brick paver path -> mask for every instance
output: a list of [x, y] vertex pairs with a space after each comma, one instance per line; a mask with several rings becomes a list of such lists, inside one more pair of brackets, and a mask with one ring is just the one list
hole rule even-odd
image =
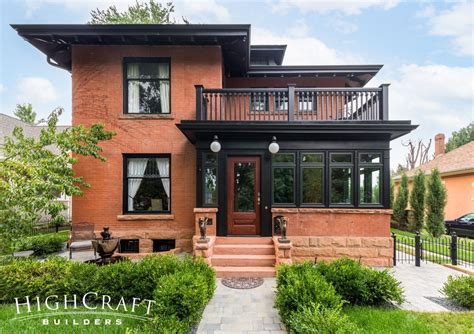
[[255, 334], [259, 333], [272, 334], [285, 334], [284, 326], [282, 325], [277, 311], [274, 307], [275, 289], [275, 278], [265, 278], [262, 286], [256, 288], [245, 290], [233, 289], [226, 287], [221, 283], [221, 279], [217, 279], [217, 288], [215, 294], [207, 306], [197, 332], [199, 334]]

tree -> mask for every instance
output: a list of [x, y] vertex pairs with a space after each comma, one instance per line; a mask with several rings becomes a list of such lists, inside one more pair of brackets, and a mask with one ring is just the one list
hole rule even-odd
[[[104, 161], [104, 157], [100, 155], [102, 148], [97, 144], [102, 141], [111, 139], [114, 133], [105, 130], [102, 124], [94, 124], [89, 128], [80, 125], [72, 127], [61, 132], [56, 132], [56, 126], [62, 109], [58, 108], [48, 117], [46, 127], [41, 130], [39, 139], [25, 136], [21, 127], [16, 127], [10, 137], [6, 137], [2, 149], [4, 157], [0, 162], [0, 245], [8, 251], [13, 251], [16, 240], [30, 232], [40, 215], [44, 214], [49, 216], [52, 224], [62, 223], [65, 219], [60, 213], [66, 209], [66, 205], [58, 200], [59, 194], [65, 194], [69, 196], [82, 194], [81, 187], [89, 187], [82, 177], [75, 175], [72, 167], [78, 160], [77, 156], [89, 156]], [[60, 151], [54, 154], [49, 148], [52, 144]]]
[[402, 145], [408, 148], [408, 153], [406, 156], [406, 169], [409, 170], [416, 168], [416, 167], [425, 163], [429, 161], [429, 157], [428, 155], [431, 144], [431, 138], [426, 145], [420, 138], [415, 144], [411, 139], [406, 143], [402, 143]]
[[424, 222], [425, 200], [425, 175], [423, 171], [419, 170], [417, 174], [413, 177], [413, 187], [410, 196], [410, 206], [412, 210], [413, 214], [413, 223], [415, 224], [409, 226], [412, 232], [421, 231]]
[[[116, 7], [113, 5], [104, 10], [97, 9], [90, 12], [91, 20], [87, 23], [92, 24], [156, 24], [177, 23], [171, 16], [174, 11], [174, 6], [172, 2], [170, 2], [163, 4], [151, 0], [147, 3], [142, 3], [137, 0], [134, 5], [129, 6], [127, 11], [123, 12], [119, 12]], [[188, 23], [184, 17], [183, 22]]]
[[24, 122], [30, 124], [35, 124], [37, 114], [33, 110], [32, 106], [29, 102], [28, 104], [17, 104], [14, 113], [15, 116]]
[[427, 215], [426, 220], [426, 226], [429, 233], [434, 237], [438, 237], [442, 235], [445, 231], [444, 222], [444, 211], [446, 203], [446, 190], [442, 182], [440, 174], [437, 169], [433, 169], [429, 178], [427, 194], [426, 201]]
[[408, 178], [406, 174], [402, 174], [401, 181], [398, 188], [393, 207], [393, 213], [392, 217], [393, 221], [393, 225], [402, 229], [407, 229], [407, 216], [406, 209], [408, 202], [409, 191], [408, 188]]
[[453, 150], [472, 141], [474, 141], [474, 122], [472, 122], [466, 127], [462, 128], [458, 131], [457, 132], [453, 132], [451, 136], [448, 140], [446, 144], [446, 152], [452, 151]]
[[394, 202], [394, 183], [392, 179], [390, 179], [390, 208], [393, 208]]

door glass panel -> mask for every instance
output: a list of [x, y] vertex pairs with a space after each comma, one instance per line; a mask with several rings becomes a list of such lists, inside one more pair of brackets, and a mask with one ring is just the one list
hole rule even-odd
[[234, 164], [234, 212], [250, 212], [255, 211], [254, 199], [255, 189], [255, 162], [238, 162]]

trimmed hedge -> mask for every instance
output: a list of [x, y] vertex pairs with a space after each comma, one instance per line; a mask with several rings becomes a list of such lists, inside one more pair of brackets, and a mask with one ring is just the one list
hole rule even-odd
[[98, 296], [109, 295], [114, 300], [118, 300], [123, 296], [126, 301], [132, 301], [132, 298], [149, 299], [155, 299], [154, 315], [155, 319], [148, 329], [150, 332], [167, 333], [184, 333], [199, 321], [204, 308], [212, 296], [216, 287], [214, 270], [207, 265], [201, 258], [193, 258], [189, 256], [182, 258], [172, 255], [159, 256], [150, 255], [137, 262], [127, 260], [104, 266], [100, 266], [72, 261], [58, 257], [51, 257], [42, 262], [32, 259], [25, 259], [10, 262], [0, 267], [0, 302], [5, 303], [14, 302], [14, 297], [35, 296], [42, 298], [51, 295], [83, 295], [87, 292], [97, 292]]
[[67, 237], [64, 236], [64, 234], [58, 234], [49, 234], [39, 235], [27, 237], [19, 241], [16, 247], [16, 251], [23, 251], [30, 250], [34, 251], [34, 255], [38, 256], [42, 256], [52, 254], [60, 251], [64, 248]]
[[346, 334], [359, 332], [357, 326], [346, 316], [341, 312], [344, 304], [377, 305], [388, 301], [403, 302], [402, 290], [399, 283], [392, 277], [388, 271], [378, 271], [364, 266], [353, 260], [344, 258], [328, 263], [323, 262], [317, 263], [306, 262], [279, 266], [277, 274], [277, 286], [276, 305], [283, 322], [291, 333], [310, 333]]
[[448, 299], [449, 299], [459, 306], [465, 307], [469, 309], [474, 309], [474, 276], [461, 276], [457, 277], [449, 276], [442, 289], [442, 293], [446, 295]]

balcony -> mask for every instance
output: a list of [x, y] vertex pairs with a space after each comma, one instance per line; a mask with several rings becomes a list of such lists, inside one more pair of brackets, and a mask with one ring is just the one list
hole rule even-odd
[[201, 121], [250, 122], [294, 122], [357, 121], [388, 121], [388, 84], [384, 84], [377, 88], [301, 88], [290, 85], [286, 88], [241, 88], [208, 89], [201, 86], [196, 86], [196, 120]]

